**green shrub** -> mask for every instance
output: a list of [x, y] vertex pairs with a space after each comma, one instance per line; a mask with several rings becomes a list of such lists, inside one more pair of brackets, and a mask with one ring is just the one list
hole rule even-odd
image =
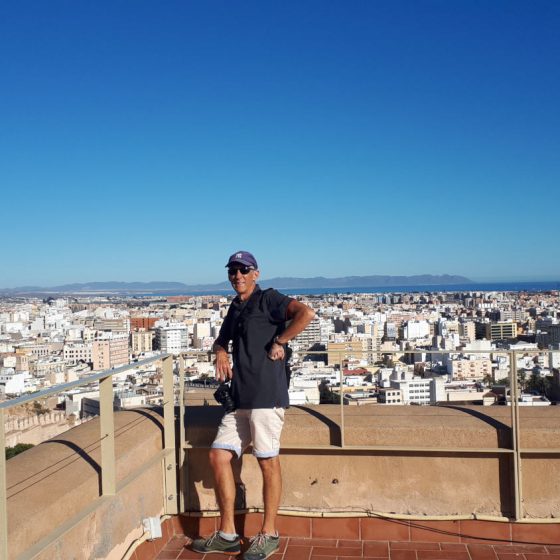
[[13, 447], [6, 447], [5, 449], [5, 453], [6, 459], [9, 459], [30, 448], [35, 447], [33, 446], [35, 445], [31, 444], [20, 443]]

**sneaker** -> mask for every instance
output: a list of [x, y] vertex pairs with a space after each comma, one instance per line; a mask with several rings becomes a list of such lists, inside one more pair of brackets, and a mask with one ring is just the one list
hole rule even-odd
[[214, 534], [207, 538], [200, 538], [193, 541], [191, 548], [193, 551], [201, 553], [219, 553], [232, 555], [236, 555], [240, 553], [241, 549], [239, 536], [234, 541], [230, 541], [221, 537], [219, 531], [214, 533]]
[[245, 553], [242, 560], [263, 560], [270, 557], [273, 554], [279, 549], [280, 541], [279, 536], [273, 536], [262, 533], [260, 533], [251, 539], [251, 544], [249, 548]]

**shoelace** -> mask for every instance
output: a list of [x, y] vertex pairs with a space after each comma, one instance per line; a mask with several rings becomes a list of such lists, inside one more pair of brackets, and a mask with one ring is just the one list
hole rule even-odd
[[264, 548], [266, 542], [267, 536], [267, 535], [263, 533], [259, 533], [250, 539], [251, 544], [250, 548], [255, 549]]

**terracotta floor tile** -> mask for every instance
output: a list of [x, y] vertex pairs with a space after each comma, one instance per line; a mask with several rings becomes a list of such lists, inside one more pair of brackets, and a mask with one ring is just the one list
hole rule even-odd
[[311, 554], [312, 546], [293, 546], [289, 543], [284, 553], [284, 560], [309, 560]]
[[181, 521], [184, 533], [185, 534], [190, 537], [207, 536], [211, 535], [216, 529], [216, 517], [208, 517], [204, 518], [200, 517], [190, 517], [182, 516]]
[[173, 534], [180, 535], [185, 533], [184, 529], [187, 517], [181, 515], [177, 515], [170, 519], [172, 526], [172, 530]]
[[411, 522], [410, 529], [410, 541], [419, 541], [460, 543], [460, 525], [459, 521], [452, 521], [417, 521]]
[[466, 544], [456, 543], [440, 543], [440, 546], [441, 550], [460, 551], [467, 551], [467, 546]]
[[180, 552], [180, 550], [163, 550], [156, 556], [157, 560], [176, 560]]
[[312, 553], [313, 555], [334, 556], [362, 557], [362, 550], [357, 548], [345, 547], [318, 547], [314, 546]]
[[312, 518], [312, 538], [329, 538], [335, 535], [337, 539], [360, 539], [360, 518]]
[[560, 554], [543, 554], [525, 553], [525, 556], [527, 560], [560, 560]]
[[373, 542], [363, 541], [363, 554], [365, 558], [365, 556], [378, 557], [382, 557], [389, 558], [389, 542]]
[[261, 513], [247, 513], [249, 514], [237, 516], [236, 523], [236, 530], [248, 537], [254, 536], [260, 532], [262, 528], [263, 516]]
[[[187, 560], [196, 559], [200, 560], [204, 556], [200, 554], [188, 549], [183, 549], [180, 553], [178, 557], [177, 556], [178, 560]], [[224, 557], [222, 554], [222, 559], [224, 559]]]
[[414, 550], [392, 550], [390, 553], [390, 560], [417, 560], [416, 551]]
[[285, 550], [287, 546], [288, 542], [289, 539], [285, 537], [281, 537], [280, 540], [278, 553], [283, 553]]
[[312, 536], [311, 529], [311, 518], [283, 516], [278, 516], [276, 520], [276, 526], [279, 533], [290, 537], [296, 537], [309, 538]]
[[170, 539], [165, 546], [163, 550], [180, 550], [187, 544], [191, 542], [187, 537], [183, 536], [175, 536]]
[[300, 538], [290, 538], [288, 544], [290, 546], [306, 546], [310, 547], [315, 546], [331, 546], [336, 547], [337, 543], [337, 539], [327, 538], [312, 538], [308, 539]]
[[361, 518], [361, 538], [364, 540], [373, 540], [386, 541], [390, 540], [399, 541], [410, 541], [410, 530], [408, 521], [398, 520], [392, 520], [373, 518]]
[[418, 560], [471, 560], [467, 551], [456, 551], [428, 550], [417, 550], [417, 556]]
[[494, 545], [494, 550], [498, 553], [525, 553], [529, 552], [536, 553], [543, 553], [547, 554], [546, 548], [541, 545], [518, 545], [515, 544], [511, 545]]
[[560, 545], [560, 524], [542, 524], [542, 525], [523, 523], [512, 524], [512, 539], [514, 543], [518, 541], [532, 543], [538, 543], [554, 545]]
[[318, 556], [327, 557], [331, 560], [335, 559], [338, 555], [336, 547], [313, 547], [312, 550], [311, 556], [314, 557]]
[[220, 519], [216, 517], [202, 517], [198, 519], [198, 527], [200, 535], [210, 535], [216, 531], [217, 527], [216, 523]]
[[499, 560], [525, 560], [525, 556], [523, 554], [517, 553], [498, 553], [497, 555]]
[[162, 536], [164, 544], [167, 544], [174, 535], [173, 527], [172, 518], [171, 518], [164, 520], [161, 524]]
[[156, 550], [152, 541], [144, 541], [135, 551], [135, 555], [137, 560], [153, 560], [157, 555]]
[[472, 560], [496, 560], [497, 557], [494, 548], [490, 545], [472, 544], [468, 544], [467, 547]]
[[511, 538], [511, 529], [509, 523], [492, 522], [475, 520], [460, 520], [461, 543], [486, 544], [506, 544], [510, 542]]
[[391, 551], [396, 550], [438, 550], [439, 552], [440, 548], [439, 543], [423, 542], [391, 542], [390, 547]]
[[362, 548], [362, 541], [360, 540], [351, 540], [339, 539], [337, 545], [339, 547], [347, 547], [358, 548]]
[[551, 545], [546, 547], [547, 548], [549, 553], [552, 554], [560, 554], [560, 546]]

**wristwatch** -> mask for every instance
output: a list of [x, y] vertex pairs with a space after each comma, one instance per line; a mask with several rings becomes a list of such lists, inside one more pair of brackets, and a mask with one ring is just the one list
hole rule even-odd
[[273, 340], [273, 343], [276, 344], [283, 346], [285, 344], [279, 341], [279, 336], [275, 336]]

